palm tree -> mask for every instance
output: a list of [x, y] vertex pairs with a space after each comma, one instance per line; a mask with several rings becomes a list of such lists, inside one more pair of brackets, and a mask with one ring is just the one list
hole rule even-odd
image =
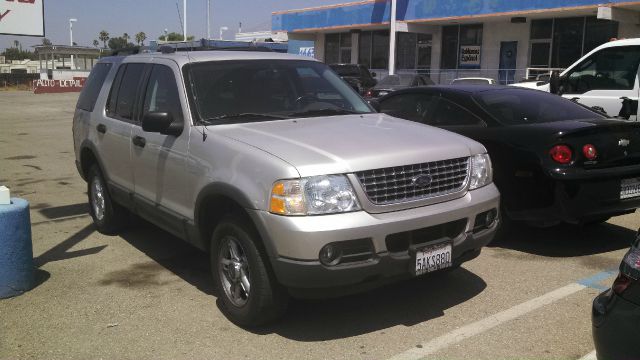
[[129, 42], [130, 36], [129, 37], [128, 33], [125, 32], [122, 37], [125, 41], [127, 43]]
[[17, 40], [14, 40], [14, 44], [15, 48], [19, 48], [20, 44], [21, 43]]
[[99, 40], [103, 42], [103, 47], [106, 48], [107, 46], [106, 44], [109, 39], [110, 39], [109, 34], [107, 31], [103, 30], [99, 32]]
[[99, 41], [94, 39], [93, 42], [93, 46], [97, 48], [99, 45]]
[[139, 46], [143, 46], [145, 41], [147, 37], [145, 33], [144, 32], [140, 32], [135, 35], [135, 37], [136, 41]]

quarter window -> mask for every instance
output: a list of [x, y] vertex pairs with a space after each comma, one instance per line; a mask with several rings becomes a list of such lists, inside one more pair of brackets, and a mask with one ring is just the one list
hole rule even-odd
[[427, 120], [427, 124], [440, 127], [445, 126], [481, 126], [485, 123], [467, 110], [453, 102], [442, 97], [438, 103], [436, 111], [428, 113], [426, 116]]
[[380, 104], [381, 112], [388, 114], [388, 115], [413, 121], [421, 123], [425, 123], [430, 114], [436, 109], [438, 101], [438, 97], [427, 94], [412, 93], [414, 94], [404, 94], [392, 96], [384, 101]]
[[112, 63], [100, 63], [95, 65], [86, 81], [84, 88], [78, 99], [77, 108], [90, 112], [94, 110], [95, 103], [106, 78], [111, 69]]

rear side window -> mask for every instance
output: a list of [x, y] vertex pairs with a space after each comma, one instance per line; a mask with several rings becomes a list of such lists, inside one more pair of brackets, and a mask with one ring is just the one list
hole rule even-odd
[[83, 90], [78, 99], [77, 108], [83, 110], [91, 112], [95, 108], [95, 103], [106, 78], [113, 65], [110, 63], [97, 63], [94, 67], [86, 81]]
[[136, 94], [143, 74], [144, 64], [129, 63], [120, 67], [113, 83], [107, 106], [107, 112], [110, 116], [114, 116], [121, 119], [132, 120], [133, 116], [136, 99]]
[[382, 112], [392, 116], [409, 120], [422, 123], [426, 123], [429, 114], [436, 110], [439, 98], [430, 94], [416, 93], [407, 93], [393, 96], [380, 103], [381, 111]]
[[426, 116], [428, 124], [436, 126], [483, 126], [485, 123], [464, 108], [453, 102], [445, 98], [441, 98], [436, 111], [427, 114]]

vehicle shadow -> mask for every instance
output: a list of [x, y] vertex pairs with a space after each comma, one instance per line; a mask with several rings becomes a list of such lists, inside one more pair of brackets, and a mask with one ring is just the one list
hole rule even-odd
[[346, 338], [374, 332], [400, 325], [407, 327], [444, 316], [446, 310], [469, 300], [481, 293], [488, 286], [481, 278], [463, 268], [391, 284], [374, 290], [345, 297], [316, 300], [295, 300], [291, 302], [287, 314], [277, 324], [253, 332], [259, 334], [274, 333], [294, 341], [313, 342]]
[[493, 241], [489, 246], [509, 249], [536, 255], [550, 257], [574, 257], [599, 254], [629, 248], [637, 233], [627, 228], [608, 223], [601, 224], [582, 227], [568, 224], [564, 224], [548, 228], [535, 228], [524, 226], [512, 226], [504, 236]]
[[[488, 286], [479, 276], [461, 268], [453, 271], [438, 273], [433, 275], [392, 284], [370, 291], [353, 295], [319, 300], [309, 300], [295, 299], [290, 302], [287, 313], [277, 324], [252, 331], [257, 334], [267, 334], [274, 333], [293, 340], [311, 342], [350, 337], [382, 330], [399, 325], [410, 326], [443, 316], [445, 311], [478, 295]], [[165, 268], [205, 293], [217, 297], [217, 294], [212, 284], [208, 255], [181, 240], [143, 220], [138, 220], [136, 225], [122, 234], [123, 239]]]

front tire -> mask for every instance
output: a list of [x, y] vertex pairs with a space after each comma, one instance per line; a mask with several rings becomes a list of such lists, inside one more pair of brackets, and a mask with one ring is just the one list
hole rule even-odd
[[215, 285], [218, 290], [221, 310], [235, 324], [242, 327], [255, 327], [264, 325], [279, 318], [286, 310], [288, 299], [286, 292], [276, 280], [268, 267], [266, 255], [262, 249], [259, 236], [250, 224], [231, 217], [223, 220], [218, 224], [212, 236], [211, 267]]
[[98, 166], [93, 164], [88, 173], [88, 198], [90, 214], [97, 229], [101, 233], [109, 235], [114, 235], [124, 228], [128, 215], [128, 211], [123, 207], [113, 201], [110, 195], [104, 178]]

